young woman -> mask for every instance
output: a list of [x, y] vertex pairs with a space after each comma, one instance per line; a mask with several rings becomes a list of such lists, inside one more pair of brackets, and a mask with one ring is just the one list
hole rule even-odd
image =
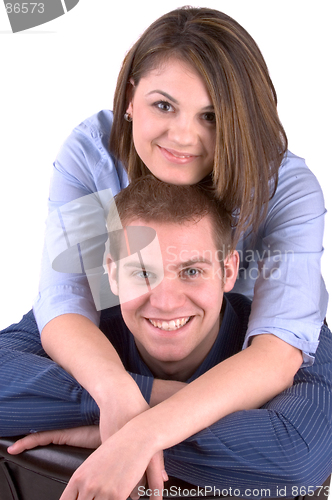
[[[50, 192], [50, 214], [40, 291], [34, 310], [45, 351], [89, 392], [99, 407], [101, 441], [106, 440], [148, 407], [134, 381], [125, 371], [115, 351], [98, 328], [99, 310], [107, 306], [94, 290], [104, 250], [102, 244], [84, 251], [84, 241], [104, 235], [104, 216], [108, 206], [104, 199], [110, 192], [114, 195], [132, 180], [149, 172], [164, 182], [183, 184], [206, 183], [221, 198], [234, 219], [234, 225], [240, 238], [238, 248], [242, 259], [236, 290], [254, 299], [244, 348], [259, 336], [256, 356], [245, 358], [245, 350], [233, 357], [231, 372], [216, 371], [215, 376], [223, 377], [225, 388], [232, 382], [232, 372], [251, 373], [248, 383], [235, 391], [228, 411], [258, 407], [288, 387], [299, 367], [312, 364], [327, 306], [327, 296], [320, 274], [324, 210], [323, 197], [318, 183], [302, 159], [287, 151], [287, 138], [278, 117], [276, 94], [260, 51], [248, 33], [231, 18], [215, 10], [183, 8], [167, 14], [151, 25], [127, 54], [120, 73], [114, 101], [114, 112], [103, 111], [85, 121], [75, 129], [61, 150], [56, 161]], [[155, 380], [152, 392], [153, 402], [162, 401], [182, 388], [171, 380], [161, 388]], [[76, 249], [86, 274], [67, 274], [62, 271], [75, 271], [68, 262], [68, 249]], [[152, 463], [150, 477], [160, 477], [158, 463]]]

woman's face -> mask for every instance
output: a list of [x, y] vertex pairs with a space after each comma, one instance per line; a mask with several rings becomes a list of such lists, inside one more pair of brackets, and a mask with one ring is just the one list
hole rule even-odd
[[192, 66], [176, 58], [170, 58], [158, 68], [150, 71], [146, 76], [142, 77], [137, 86], [133, 88], [133, 94], [127, 110], [133, 120], [133, 139], [137, 153], [153, 175], [165, 182], [176, 184], [196, 184], [212, 171], [214, 158], [216, 131], [214, 111], [210, 97], [202, 79]]

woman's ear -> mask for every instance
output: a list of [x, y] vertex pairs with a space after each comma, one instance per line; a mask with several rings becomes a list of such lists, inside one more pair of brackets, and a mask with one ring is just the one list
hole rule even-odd
[[109, 280], [111, 290], [114, 295], [119, 295], [117, 271], [117, 267], [116, 263], [112, 258], [110, 254], [108, 254], [106, 258], [106, 263]]
[[228, 292], [232, 290], [235, 284], [236, 279], [238, 274], [239, 262], [239, 255], [237, 251], [234, 251], [227, 255], [224, 261], [224, 292]]
[[133, 79], [130, 79], [130, 82], [128, 86], [127, 95], [127, 102], [129, 103], [127, 107], [126, 112], [128, 115], [132, 116], [133, 112], [133, 98], [134, 94], [135, 86]]

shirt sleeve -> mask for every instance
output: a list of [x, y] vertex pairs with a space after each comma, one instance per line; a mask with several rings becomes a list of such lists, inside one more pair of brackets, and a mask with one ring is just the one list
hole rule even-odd
[[[0, 337], [0, 432], [1, 436], [14, 436], [26, 434], [33, 432], [98, 424], [100, 414], [98, 406], [92, 397], [74, 378], [55, 362], [50, 359], [42, 347], [39, 334], [33, 313], [29, 311], [18, 324], [13, 324], [1, 332]], [[153, 377], [142, 375], [128, 371], [137, 384], [144, 398], [149, 402], [153, 383]], [[109, 323], [109, 331], [118, 344], [122, 342], [119, 321], [115, 324]]]
[[312, 364], [317, 347], [319, 334], [326, 312], [328, 296], [321, 275], [320, 261], [323, 251], [322, 242], [323, 238], [325, 209], [323, 195], [317, 179], [307, 167], [304, 160], [288, 153], [280, 169], [277, 191], [269, 203], [267, 216], [256, 236], [251, 235], [244, 239], [240, 247], [241, 266], [236, 291], [250, 296], [250, 287], [254, 282], [252, 309], [248, 329], [243, 348], [247, 347], [251, 337], [258, 334], [271, 333], [303, 351], [303, 366]]
[[[123, 168], [115, 164], [108, 150], [108, 144], [112, 119], [112, 114], [108, 111], [103, 111], [85, 121], [75, 128], [63, 145], [54, 163], [48, 204], [49, 208], [49, 215], [46, 223], [45, 242], [42, 262], [39, 292], [33, 306], [33, 310], [40, 330], [54, 317], [67, 313], [76, 313], [84, 315], [96, 324], [99, 324], [99, 310], [112, 305], [111, 295], [107, 306], [103, 305], [100, 293], [106, 280], [104, 278], [103, 259], [107, 234], [105, 219], [113, 196], [126, 186], [128, 181]], [[108, 289], [106, 295], [111, 293]]]

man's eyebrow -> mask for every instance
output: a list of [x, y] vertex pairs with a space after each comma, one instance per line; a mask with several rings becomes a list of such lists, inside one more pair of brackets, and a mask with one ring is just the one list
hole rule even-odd
[[[179, 104], [179, 101], [167, 93], [161, 90], [157, 89], [152, 91], [151, 91], [146, 95], [150, 95], [156, 93], [157, 93], [162, 95], [172, 102], [176, 104]], [[212, 111], [214, 110], [214, 106], [212, 104], [207, 106], [206, 105], [203, 109], [202, 107], [202, 111]]]
[[178, 264], [178, 267], [182, 268], [189, 267], [198, 263], [204, 263], [209, 265], [212, 266], [213, 264], [211, 260], [207, 258], [203, 257], [199, 257], [191, 259], [185, 261]]
[[142, 266], [141, 262], [137, 261], [129, 261], [131, 262], [125, 262], [123, 265], [123, 267], [142, 268]]
[[123, 265], [124, 268], [129, 268], [142, 269], [146, 270], [148, 268], [149, 270], [153, 270], [153, 266], [152, 266], [147, 263], [146, 265], [143, 260], [141, 263], [138, 259], [137, 261], [135, 261], [125, 262]]

